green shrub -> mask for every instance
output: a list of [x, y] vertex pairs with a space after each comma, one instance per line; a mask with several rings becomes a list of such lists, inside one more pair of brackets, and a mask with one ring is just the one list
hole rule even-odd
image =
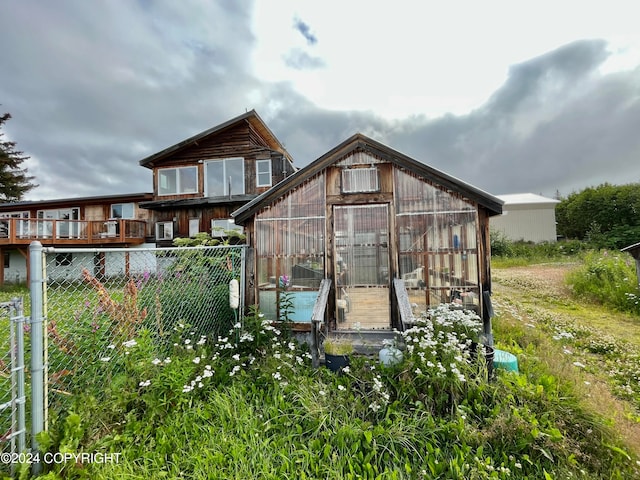
[[589, 243], [583, 241], [573, 240], [563, 240], [555, 242], [545, 242], [537, 243], [521, 241], [512, 241], [506, 238], [501, 232], [491, 231], [491, 250], [492, 260], [496, 260], [500, 263], [508, 265], [515, 265], [537, 263], [541, 263], [553, 261], [565, 261], [580, 255], [591, 248]]
[[585, 255], [583, 264], [568, 274], [567, 281], [575, 294], [580, 298], [605, 305], [621, 311], [625, 311], [640, 314], [640, 294], [634, 260], [627, 254], [605, 250], [601, 252], [592, 252]]

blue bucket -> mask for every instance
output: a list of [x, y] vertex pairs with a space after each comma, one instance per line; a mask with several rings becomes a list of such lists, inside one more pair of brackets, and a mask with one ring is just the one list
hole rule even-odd
[[518, 372], [518, 362], [516, 356], [508, 352], [499, 349], [495, 349], [494, 354], [493, 363], [494, 361], [494, 367], [508, 371]]

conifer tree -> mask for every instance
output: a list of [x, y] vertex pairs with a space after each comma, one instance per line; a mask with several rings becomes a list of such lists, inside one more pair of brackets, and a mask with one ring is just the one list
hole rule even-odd
[[4, 203], [20, 201], [27, 192], [38, 185], [32, 183], [34, 176], [29, 176], [26, 168], [22, 168], [22, 163], [29, 158], [15, 148], [16, 144], [15, 142], [3, 140], [4, 134], [1, 130], [5, 122], [12, 117], [8, 112], [0, 116], [0, 203]]

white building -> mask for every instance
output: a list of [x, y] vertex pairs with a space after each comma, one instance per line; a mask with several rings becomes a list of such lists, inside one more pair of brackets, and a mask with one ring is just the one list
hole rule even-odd
[[490, 218], [490, 230], [502, 233], [508, 239], [512, 241], [525, 241], [537, 243], [544, 242], [555, 242], [557, 238], [556, 227], [555, 206], [560, 201], [530, 193], [497, 195], [498, 198], [504, 202], [502, 215]]

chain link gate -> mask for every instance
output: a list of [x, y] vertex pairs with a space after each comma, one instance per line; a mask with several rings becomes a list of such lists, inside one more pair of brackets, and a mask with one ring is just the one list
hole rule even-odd
[[0, 454], [2, 458], [0, 465], [0, 473], [13, 475], [21, 455], [26, 449], [26, 420], [25, 367], [24, 358], [25, 350], [24, 335], [26, 324], [24, 315], [22, 298], [15, 298], [8, 302], [0, 303], [0, 331], [9, 333], [0, 337]]
[[[212, 336], [226, 334], [236, 321], [238, 312], [242, 312], [242, 303], [237, 311], [229, 306], [229, 284], [232, 279], [240, 281], [240, 300], [244, 298], [244, 266], [246, 246], [217, 246], [212, 247], [139, 248], [127, 249], [43, 249], [43, 314], [46, 326], [44, 363], [46, 367], [44, 401], [46, 407], [58, 411], [78, 394], [90, 392], [99, 399], [101, 390], [117, 373], [129, 346], [141, 334], [150, 335], [158, 352], [168, 347], [174, 327], [182, 324], [196, 335]], [[44, 411], [44, 424], [48, 424], [49, 414]]]

